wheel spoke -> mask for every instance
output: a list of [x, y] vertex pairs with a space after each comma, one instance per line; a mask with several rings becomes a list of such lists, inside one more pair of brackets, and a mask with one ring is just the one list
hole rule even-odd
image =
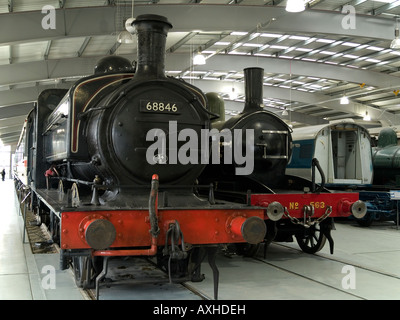
[[319, 226], [320, 225], [315, 225], [305, 230], [305, 234], [301, 235], [301, 234], [296, 235], [296, 239], [299, 245], [304, 252], [312, 254], [317, 252], [321, 250], [326, 242], [326, 238], [324, 234], [319, 230], [321, 230]]

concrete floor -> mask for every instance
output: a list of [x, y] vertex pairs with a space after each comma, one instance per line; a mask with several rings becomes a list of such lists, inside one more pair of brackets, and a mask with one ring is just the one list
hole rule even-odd
[[[216, 259], [220, 273], [219, 298], [229, 300], [280, 300], [295, 299], [304, 300], [324, 299], [328, 300], [393, 299], [400, 300], [400, 230], [391, 222], [375, 223], [369, 228], [359, 227], [355, 222], [345, 221], [336, 223], [336, 229], [332, 233], [335, 243], [335, 252], [331, 256], [327, 245], [316, 255], [306, 254], [299, 250], [297, 243], [274, 243], [270, 245], [265, 259], [260, 252], [256, 259], [221, 255]], [[59, 254], [32, 254], [29, 244], [22, 242], [22, 219], [17, 210], [12, 179], [0, 183], [0, 194], [2, 223], [0, 225], [0, 300], [46, 300], [65, 299], [78, 300], [87, 299], [86, 295], [77, 288], [71, 270], [59, 271]], [[170, 299], [174, 300], [199, 299], [191, 293], [185, 296], [183, 288], [172, 284], [169, 289], [165, 282], [155, 287], [154, 283], [137, 285], [118, 283], [118, 286], [100, 289], [100, 294], [102, 299]], [[200, 283], [186, 283], [191, 287], [209, 297], [213, 296], [212, 272], [205, 262], [201, 268], [207, 279]]]
[[[336, 230], [332, 231], [332, 235], [335, 242], [335, 253], [331, 255], [327, 244], [317, 255], [310, 255], [302, 252], [296, 243], [272, 243], [268, 249], [266, 259], [260, 251], [256, 260], [237, 256], [232, 258], [220, 257], [217, 262], [220, 272], [220, 299], [248, 299], [252, 300], [267, 299], [297, 299], [349, 300], [358, 299], [375, 300], [400, 299], [400, 232], [392, 222], [376, 223], [368, 228], [359, 227], [355, 222], [347, 221], [336, 222]], [[201, 283], [191, 284], [197, 289], [212, 297], [211, 280], [211, 270], [205, 265], [206, 280]]]
[[23, 243], [23, 220], [17, 209], [17, 202], [14, 190], [14, 185], [12, 180], [0, 181], [1, 224], [0, 222], [0, 300], [57, 300], [61, 299], [66, 300], [81, 300], [86, 298], [76, 286], [70, 270], [59, 271], [59, 254], [39, 254], [33, 255], [29, 243]]

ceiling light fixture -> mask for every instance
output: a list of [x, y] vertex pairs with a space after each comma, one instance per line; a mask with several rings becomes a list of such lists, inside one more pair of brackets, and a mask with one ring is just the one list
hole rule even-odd
[[340, 99], [340, 104], [343, 105], [349, 104], [349, 100], [347, 96], [346, 95], [342, 95], [344, 96]]
[[239, 93], [235, 92], [235, 88], [232, 87], [232, 91], [230, 92], [229, 93], [229, 98], [232, 100], [236, 100], [238, 98], [238, 94]]
[[397, 26], [395, 29], [395, 39], [391, 42], [390, 47], [392, 49], [400, 49], [400, 44], [399, 33], [399, 29]]
[[125, 30], [123, 30], [118, 34], [117, 41], [120, 43], [127, 44], [132, 43], [134, 42], [133, 35], [129, 32]]
[[134, 6], [134, 0], [132, 0], [132, 8], [131, 17], [126, 20], [124, 24], [126, 30], [121, 31], [118, 35], [117, 40], [117, 42], [125, 44], [129, 44], [134, 43], [134, 39], [133, 34], [135, 30], [133, 26], [132, 28], [132, 24], [135, 19], [133, 16]]
[[196, 65], [205, 65], [206, 63], [206, 59], [204, 55], [199, 52], [193, 57], [193, 64]]
[[368, 111], [366, 111], [366, 113], [364, 117], [363, 118], [364, 121], [371, 121], [371, 117], [368, 115]]
[[288, 0], [286, 6], [286, 11], [289, 12], [301, 12], [305, 10], [305, 5], [304, 0]]

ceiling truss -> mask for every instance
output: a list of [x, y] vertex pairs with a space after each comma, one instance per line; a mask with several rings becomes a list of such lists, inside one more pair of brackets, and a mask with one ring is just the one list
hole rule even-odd
[[[166, 70], [168, 75], [179, 77], [200, 87], [204, 91], [216, 91], [225, 99], [227, 116], [237, 114], [243, 107], [243, 68], [255, 66], [264, 68], [264, 102], [265, 108], [280, 115], [283, 110], [289, 110], [289, 116], [281, 116], [294, 126], [322, 123], [331, 120], [350, 118], [361, 121], [366, 112], [373, 118], [373, 125], [399, 125], [400, 101], [400, 51], [390, 49], [390, 43], [394, 36], [397, 17], [400, 13], [400, 1], [385, 3], [368, 0], [312, 0], [308, 2], [306, 11], [298, 14], [289, 14], [283, 9], [286, 1], [242, 0], [189, 0], [175, 1], [169, 0], [147, 1], [135, 0], [135, 15], [151, 13], [167, 16], [174, 26], [168, 37], [166, 57]], [[68, 88], [80, 77], [92, 74], [96, 61], [107, 54], [117, 54], [135, 60], [136, 45], [119, 44], [116, 39], [121, 23], [116, 20], [117, 12], [130, 17], [132, 1], [97, 1], [58, 0], [50, 1], [56, 9], [56, 29], [44, 30], [40, 23], [44, 16], [40, 10], [41, 0], [19, 1], [8, 0], [6, 7], [1, 8], [0, 28], [14, 31], [0, 33], [0, 138], [4, 143], [15, 144], [24, 116], [42, 89], [52, 87]], [[357, 13], [357, 29], [346, 29], [340, 25], [347, 13], [341, 13], [345, 5], [353, 6]], [[203, 66], [193, 66], [192, 55], [198, 51], [206, 55], [207, 63]], [[338, 102], [344, 94], [350, 98], [350, 105], [342, 105]], [[236, 95], [234, 99], [230, 94], [233, 87]]]

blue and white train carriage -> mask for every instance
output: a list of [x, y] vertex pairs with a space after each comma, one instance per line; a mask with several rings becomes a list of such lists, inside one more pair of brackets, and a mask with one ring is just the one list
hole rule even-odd
[[[312, 180], [312, 159], [316, 158], [323, 172], [326, 188], [367, 185], [372, 184], [373, 176], [373, 166], [372, 161], [370, 136], [367, 129], [350, 120], [345, 121], [335, 122], [327, 124], [294, 129], [292, 134], [293, 142], [293, 151], [291, 160], [286, 169], [286, 174], [292, 176], [310, 181]], [[323, 180], [320, 172], [315, 169], [315, 183], [320, 184]]]

